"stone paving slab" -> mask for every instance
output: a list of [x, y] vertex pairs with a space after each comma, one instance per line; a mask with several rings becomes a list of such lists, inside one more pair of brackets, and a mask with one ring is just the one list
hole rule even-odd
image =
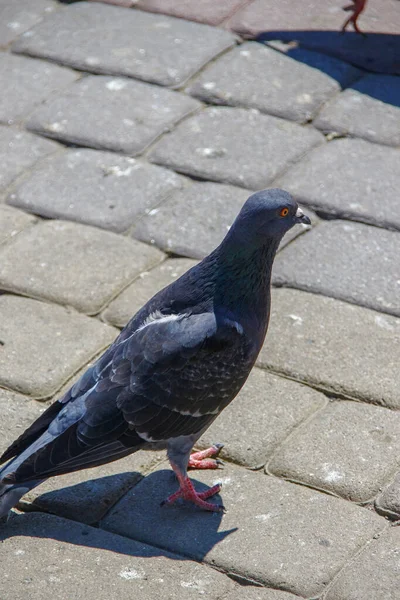
[[245, 37], [259, 36], [263, 40], [281, 40], [335, 56], [367, 70], [388, 73], [400, 73], [400, 54], [398, 40], [400, 25], [397, 0], [385, 0], [369, 3], [359, 20], [359, 27], [368, 35], [365, 37], [349, 30], [343, 35], [340, 30], [349, 14], [342, 10], [342, 4], [326, 0], [308, 0], [307, 10], [299, 10], [298, 0], [280, 0], [278, 11], [275, 0], [255, 0], [234, 15], [226, 25]]
[[358, 220], [394, 229], [400, 229], [400, 207], [393, 190], [398, 189], [400, 185], [400, 173], [398, 167], [400, 160], [400, 150], [353, 139], [338, 139], [310, 152], [305, 159], [292, 167], [278, 180], [277, 185], [289, 191], [301, 202], [325, 213], [338, 217]]
[[261, 189], [269, 185], [274, 178], [313, 147], [324, 143], [324, 137], [312, 127], [305, 127], [266, 115], [261, 115], [258, 111], [224, 107], [209, 107], [200, 113], [187, 119], [176, 127], [174, 131], [162, 138], [150, 152], [150, 161], [165, 165], [192, 176], [218, 181], [252, 189]]
[[83, 365], [93, 356], [109, 345], [115, 338], [118, 331], [107, 325], [66, 308], [29, 299], [3, 294], [0, 298], [0, 338], [2, 342], [0, 346], [0, 385], [37, 398], [49, 398]]
[[0, 193], [5, 190], [16, 177], [31, 166], [41, 158], [59, 149], [59, 145], [49, 140], [45, 140], [29, 133], [8, 127], [4, 127], [0, 126]]
[[249, 0], [218, 0], [218, 3], [213, 0], [202, 0], [200, 4], [197, 0], [184, 0], [177, 3], [176, 0], [139, 0], [135, 2], [135, 7], [141, 10], [157, 13], [167, 14], [171, 16], [177, 17], [191, 21], [206, 23], [210, 25], [218, 25], [231, 16], [238, 9], [248, 3]]
[[63, 11], [56, 13], [18, 39], [13, 46], [14, 52], [47, 58], [86, 71], [98, 73], [124, 75], [168, 86], [180, 86], [206, 63], [235, 43], [235, 36], [228, 32], [208, 26], [162, 15], [156, 15], [140, 11], [133, 11], [95, 3], [80, 2], [71, 5]]
[[343, 571], [325, 596], [323, 600], [364, 600], [368, 598], [376, 600], [397, 600], [399, 593], [399, 569], [400, 531], [398, 527], [391, 527], [376, 540], [372, 541], [358, 557]]
[[275, 284], [293, 287], [330, 296], [400, 317], [400, 236], [398, 232], [393, 232], [367, 225], [342, 221], [332, 221], [323, 223], [282, 251], [276, 260], [273, 280]]
[[[244, 203], [252, 192], [228, 185], [208, 182], [198, 182], [180, 191], [173, 193], [169, 199], [158, 207], [148, 212], [132, 230], [132, 235], [142, 241], [156, 245], [167, 252], [199, 259], [203, 258], [216, 248], [225, 236]], [[298, 236], [305, 232], [309, 227], [296, 227], [289, 231], [282, 240], [280, 248], [282, 248]], [[308, 209], [307, 213], [312, 220], [312, 224], [316, 224], [318, 220], [316, 215]]]
[[50, 218], [59, 218], [77, 221], [118, 232], [126, 231], [138, 218], [163, 201], [174, 190], [185, 186], [186, 180], [172, 171], [130, 158], [109, 153], [82, 149], [68, 151], [44, 161], [23, 181], [15, 188], [8, 198], [8, 203], [37, 214]]
[[99, 522], [113, 505], [149, 471], [160, 460], [161, 456], [152, 452], [140, 451], [132, 455], [120, 460], [105, 465], [90, 469], [86, 469], [73, 473], [49, 479], [38, 487], [30, 491], [21, 499], [19, 506], [25, 510], [37, 510], [51, 513], [80, 522], [91, 525]]
[[336, 76], [333, 77], [316, 68], [307, 65], [261, 44], [254, 42], [248, 42], [232, 50], [207, 67], [194, 82], [189, 85], [187, 91], [199, 99], [216, 104], [224, 104], [258, 109], [263, 112], [299, 122], [306, 122], [314, 117], [321, 105], [359, 76], [360, 71], [348, 64], [329, 57], [320, 58], [324, 68], [329, 69], [330, 62]]
[[375, 501], [375, 507], [378, 513], [383, 514], [393, 519], [400, 520], [400, 473], [397, 474], [391, 483], [385, 488], [381, 492], [377, 497]]
[[[221, 452], [221, 457], [254, 469], [262, 467], [277, 448], [294, 429], [316, 411], [324, 407], [327, 401], [324, 395], [308, 387], [286, 379], [272, 375], [261, 369], [254, 368], [249, 377], [243, 389], [233, 403], [229, 405], [204, 434], [196, 445], [202, 448], [206, 448], [217, 442], [226, 444]], [[229, 466], [224, 470], [229, 471]]]
[[0, 47], [4, 47], [25, 31], [42, 20], [42, 18], [49, 14], [58, 8], [59, 4], [52, 0], [35, 0], [34, 4], [31, 0], [2, 0], [1, 5], [0, 36]]
[[2, 90], [0, 97], [0, 123], [10, 124], [23, 118], [36, 106], [53, 94], [71, 83], [78, 78], [78, 73], [66, 68], [39, 60], [9, 54], [0, 53], [0, 78]]
[[53, 516], [36, 513], [24, 514], [15, 514], [1, 531], [3, 540], [0, 545], [1, 561], [4, 570], [3, 583], [8, 590], [12, 590], [12, 600], [43, 600], [51, 596], [63, 600], [75, 598], [86, 598], [131, 600], [137, 597], [143, 600], [152, 600], [160, 595], [167, 600], [185, 600], [204, 596], [213, 600], [221, 599], [228, 592], [234, 590], [236, 586], [229, 578], [213, 569], [134, 541], [91, 527]]
[[311, 420], [296, 430], [277, 452], [267, 466], [268, 471], [278, 476], [301, 482], [314, 487], [332, 492], [352, 501], [361, 502], [368, 502], [400, 467], [400, 442], [398, 434], [400, 427], [400, 414], [387, 409], [354, 402], [339, 401], [331, 403]]
[[32, 215], [29, 215], [21, 211], [5, 205], [0, 205], [0, 244], [1, 244], [18, 234], [22, 230], [36, 222], [36, 218]]
[[127, 78], [118, 78], [98, 76], [87, 76], [70, 87], [62, 94], [37, 108], [30, 117], [27, 124], [29, 129], [38, 133], [70, 143], [134, 155], [142, 152], [146, 147], [163, 133], [170, 130], [175, 123], [201, 106], [198, 101], [183, 94], [138, 81], [132, 81]]
[[72, 306], [78, 310], [90, 314], [96, 314], [140, 273], [156, 265], [163, 259], [163, 255], [159, 250], [122, 236], [84, 225], [62, 221], [46, 221], [22, 233], [0, 249], [0, 289]]
[[[222, 478], [224, 486], [221, 495], [228, 512], [223, 515], [202, 512], [192, 506], [159, 507], [160, 502], [176, 489], [176, 482], [168, 470], [154, 472], [139, 483], [113, 508], [101, 524], [105, 529], [177, 552], [214, 565], [228, 572], [306, 597], [319, 595], [339, 569], [374, 535], [385, 527], [385, 520], [368, 510], [331, 496], [230, 464]], [[209, 485], [221, 479], [221, 474], [203, 471], [195, 474], [196, 489], [205, 489], [198, 480]]]
[[185, 273], [188, 269], [197, 264], [197, 261], [181, 258], [173, 258], [165, 261], [151, 270], [142, 272], [137, 279], [118, 296], [110, 304], [105, 310], [102, 317], [105, 321], [118, 327], [124, 327], [133, 315], [150, 299], [163, 288]]
[[332, 99], [325, 105], [315, 121], [314, 125], [325, 132], [337, 132], [343, 134], [348, 134], [363, 138], [372, 142], [394, 146], [400, 146], [400, 78], [395, 76], [369, 74]]
[[400, 408], [400, 397], [397, 380], [397, 366], [400, 360], [400, 319], [326, 297], [289, 289], [275, 289], [272, 295], [272, 310], [269, 329], [265, 343], [258, 360], [258, 365], [272, 369], [336, 394], [358, 398], [366, 401], [396, 409]]

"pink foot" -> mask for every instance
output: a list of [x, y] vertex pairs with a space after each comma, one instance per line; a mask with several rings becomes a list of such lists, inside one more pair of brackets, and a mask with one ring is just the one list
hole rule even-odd
[[191, 454], [188, 463], [188, 468], [203, 469], [217, 469], [219, 465], [225, 464], [220, 459], [216, 459], [210, 458], [217, 456], [222, 448], [223, 448], [223, 444], [218, 444], [218, 443], [205, 450], [196, 452]]
[[204, 510], [215, 512], [222, 512], [225, 510], [223, 505], [214, 504], [206, 501], [206, 499], [220, 492], [222, 484], [217, 484], [205, 491], [200, 493], [196, 492], [188, 476], [184, 477], [177, 473], [178, 479], [180, 483], [180, 487], [178, 491], [171, 495], [161, 503], [161, 506], [173, 504], [179, 498], [190, 501], [200, 508]]

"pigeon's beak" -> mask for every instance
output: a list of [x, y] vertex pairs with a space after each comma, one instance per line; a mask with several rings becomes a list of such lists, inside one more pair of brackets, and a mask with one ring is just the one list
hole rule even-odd
[[296, 213], [295, 218], [296, 223], [301, 223], [307, 225], [311, 225], [311, 221], [309, 217], [303, 213], [303, 211], [299, 208], [298, 208]]

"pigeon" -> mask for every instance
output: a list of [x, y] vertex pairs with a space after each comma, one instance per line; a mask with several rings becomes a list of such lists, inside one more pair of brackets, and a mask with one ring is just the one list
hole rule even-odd
[[0, 471], [0, 517], [4, 517], [26, 492], [50, 477], [104, 464], [126, 456], [140, 449], [153, 450], [165, 449], [179, 485], [179, 490], [162, 503], [171, 505], [179, 498], [190, 501], [205, 511], [222, 511], [224, 506], [207, 501], [221, 490], [220, 483], [198, 494], [188, 476], [188, 467], [218, 469], [220, 444], [191, 455], [191, 450], [202, 434], [242, 388], [257, 358], [267, 332], [270, 310], [270, 293], [272, 264], [282, 236], [297, 223], [310, 224], [310, 220], [301, 210], [291, 195], [281, 189], [269, 189], [255, 193], [249, 197], [222, 242], [213, 252], [175, 281], [157, 293], [138, 311], [107, 350], [78, 380], [61, 399], [54, 402], [0, 457], [0, 464], [6, 463]]

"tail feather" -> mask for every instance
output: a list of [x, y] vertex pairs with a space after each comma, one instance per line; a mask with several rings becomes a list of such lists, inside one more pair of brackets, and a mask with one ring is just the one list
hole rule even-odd
[[43, 480], [38, 481], [32, 481], [26, 484], [12, 485], [0, 484], [0, 522], [6, 520], [11, 509], [15, 507], [18, 503], [21, 497], [29, 491], [41, 483]]

